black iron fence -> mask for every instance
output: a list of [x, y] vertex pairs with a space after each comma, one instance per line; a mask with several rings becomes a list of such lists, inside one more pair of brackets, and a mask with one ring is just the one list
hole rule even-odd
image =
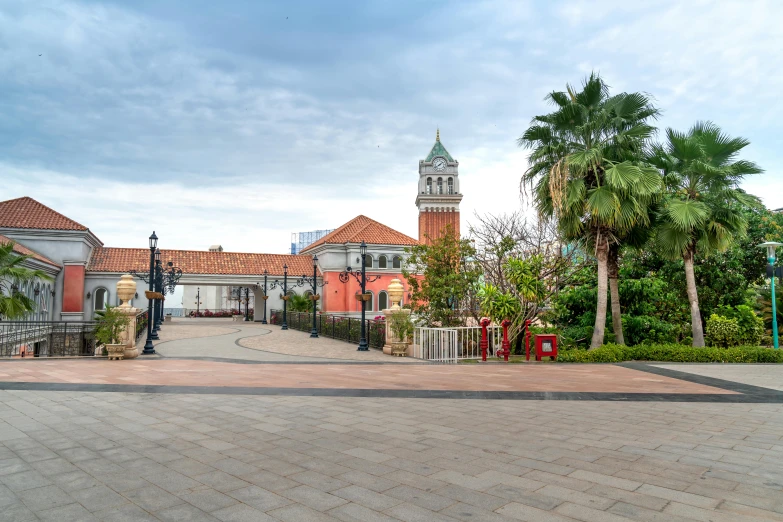
[[137, 342], [143, 335], [146, 331], [148, 319], [148, 311], [146, 310], [141, 312], [136, 315], [136, 321], [135, 338]]
[[[359, 343], [361, 331], [361, 319], [356, 317], [327, 314], [317, 314], [316, 319], [316, 327], [320, 336], [327, 337], [348, 342]], [[385, 321], [376, 319], [365, 319], [365, 325], [368, 344], [371, 348], [382, 349], [385, 343]], [[289, 328], [307, 332], [312, 332], [312, 313], [287, 311], [287, 324]], [[269, 324], [282, 325], [283, 310], [271, 310]]]
[[1, 321], [0, 326], [0, 357], [45, 357], [94, 356], [96, 347], [95, 332], [96, 322], [38, 321]]

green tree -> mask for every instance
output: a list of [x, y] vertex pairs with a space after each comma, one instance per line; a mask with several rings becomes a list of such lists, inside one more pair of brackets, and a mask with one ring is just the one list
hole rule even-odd
[[36, 302], [17, 290], [25, 283], [31, 283], [37, 280], [51, 281], [50, 277], [40, 270], [32, 270], [21, 265], [33, 256], [14, 253], [14, 241], [0, 243], [0, 317], [10, 320], [19, 319], [36, 310]]
[[425, 324], [447, 327], [461, 325], [465, 320], [461, 309], [466, 300], [476, 291], [481, 273], [479, 266], [472, 261], [476, 250], [468, 239], [459, 239], [450, 224], [444, 229], [442, 236], [428, 244], [421, 244], [410, 247], [406, 250], [408, 257], [402, 272], [411, 292], [410, 303], [412, 309]]
[[[661, 179], [658, 172], [641, 161], [647, 142], [656, 129], [647, 122], [660, 113], [642, 93], [624, 93], [610, 97], [608, 87], [598, 75], [593, 74], [584, 82], [582, 90], [578, 92], [569, 85], [566, 92], [553, 92], [546, 97], [557, 107], [553, 113], [536, 117], [518, 141], [518, 145], [533, 149], [529, 159], [530, 166], [523, 176], [523, 186], [531, 186], [535, 204], [540, 214], [556, 217], [565, 240], [582, 242], [587, 250], [593, 250], [598, 263], [596, 312], [591, 347], [603, 345], [606, 319], [609, 266], [611, 245], [617, 244], [636, 227], [649, 225], [650, 219], [649, 206], [653, 204], [661, 188]], [[611, 312], [617, 315], [616, 326], [622, 339], [619, 303], [619, 298]]]
[[305, 312], [307, 313], [312, 312], [312, 302], [308, 296], [292, 293], [290, 297], [288, 305], [288, 309], [294, 312]]
[[725, 251], [735, 239], [744, 235], [747, 228], [747, 220], [742, 209], [759, 205], [758, 199], [746, 193], [738, 187], [744, 176], [763, 172], [755, 163], [736, 159], [738, 153], [750, 143], [745, 138], [732, 138], [724, 134], [718, 126], [710, 122], [697, 122], [686, 134], [668, 128], [666, 145], [654, 145], [648, 160], [662, 171], [667, 192], [659, 217], [659, 224], [656, 231], [656, 245], [663, 255], [672, 259], [681, 258], [684, 264], [686, 287], [691, 318], [693, 345], [699, 347], [705, 346], [703, 324], [700, 311], [694, 264], [697, 252]]

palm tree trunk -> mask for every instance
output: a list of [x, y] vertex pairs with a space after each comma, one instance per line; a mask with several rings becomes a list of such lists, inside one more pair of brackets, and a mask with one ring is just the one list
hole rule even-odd
[[603, 236], [599, 236], [597, 241], [596, 250], [596, 256], [598, 265], [597, 294], [597, 299], [596, 316], [593, 335], [591, 342], [591, 349], [599, 347], [603, 345], [605, 328], [607, 307], [608, 279], [608, 241]]
[[621, 345], [625, 345], [621, 316], [621, 312], [618, 281], [619, 263], [619, 245], [613, 242], [609, 247], [607, 263], [608, 275], [608, 281], [610, 294], [613, 328], [615, 335], [615, 343]]
[[693, 347], [705, 347], [704, 335], [699, 306], [697, 289], [695, 280], [694, 265], [694, 250], [691, 246], [683, 256], [685, 269], [687, 293], [691, 315], [692, 326]]

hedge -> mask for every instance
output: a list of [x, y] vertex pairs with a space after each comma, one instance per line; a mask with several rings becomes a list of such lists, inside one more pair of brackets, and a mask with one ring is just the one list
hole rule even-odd
[[625, 346], [610, 344], [591, 350], [576, 349], [560, 351], [557, 358], [557, 362], [590, 363], [614, 363], [626, 361], [688, 362], [756, 363], [783, 363], [783, 350], [777, 350], [763, 347], [697, 348], [675, 344]]

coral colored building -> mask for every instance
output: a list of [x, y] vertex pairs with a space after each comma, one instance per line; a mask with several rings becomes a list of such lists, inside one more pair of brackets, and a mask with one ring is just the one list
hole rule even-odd
[[[359, 248], [362, 242], [367, 243], [366, 273], [378, 279], [367, 284], [366, 290], [373, 295], [366, 308], [372, 314], [390, 306], [386, 290], [392, 279], [401, 278], [405, 288], [403, 303], [408, 300], [407, 285], [401, 274], [408, 247], [440, 236], [448, 224], [459, 234], [459, 206], [462, 196], [459, 191], [458, 163], [440, 142], [439, 130], [430, 152], [418, 165], [419, 176], [416, 203], [419, 214], [418, 239], [411, 237], [363, 215], [358, 216], [303, 249], [296, 255], [225, 252], [220, 248], [205, 250], [166, 250], [164, 237], [160, 244], [163, 262], [171, 262], [185, 273], [179, 283], [185, 286], [183, 303], [187, 307], [200, 287], [249, 287], [254, 303], [262, 303], [264, 271], [269, 282], [282, 281], [284, 265], [288, 267], [289, 283], [293, 283], [303, 275], [313, 275], [312, 255], [318, 255], [318, 277], [325, 285], [317, 290], [323, 295], [320, 305], [323, 312], [359, 313], [361, 309], [355, 295], [360, 292], [359, 283], [351, 276], [345, 284], [338, 276], [349, 267], [354, 271], [361, 271]], [[133, 270], [143, 272], [149, 270], [149, 250], [144, 248], [126, 248], [106, 247], [89, 228], [28, 197], [0, 202], [0, 243], [9, 239], [17, 242], [16, 253], [34, 255], [26, 264], [45, 270], [55, 281], [22, 289], [40, 303], [40, 309], [29, 319], [48, 320], [90, 320], [105, 304], [118, 305], [115, 285], [121, 275]], [[281, 291], [269, 289], [268, 309], [282, 308]], [[146, 307], [147, 303], [143, 296], [145, 282], [137, 280], [138, 297], [133, 300], [133, 306]], [[293, 288], [293, 292], [306, 293], [310, 288], [306, 285]], [[255, 321], [261, 320], [261, 313], [255, 313]], [[145, 236], [138, 243], [148, 243]]]

